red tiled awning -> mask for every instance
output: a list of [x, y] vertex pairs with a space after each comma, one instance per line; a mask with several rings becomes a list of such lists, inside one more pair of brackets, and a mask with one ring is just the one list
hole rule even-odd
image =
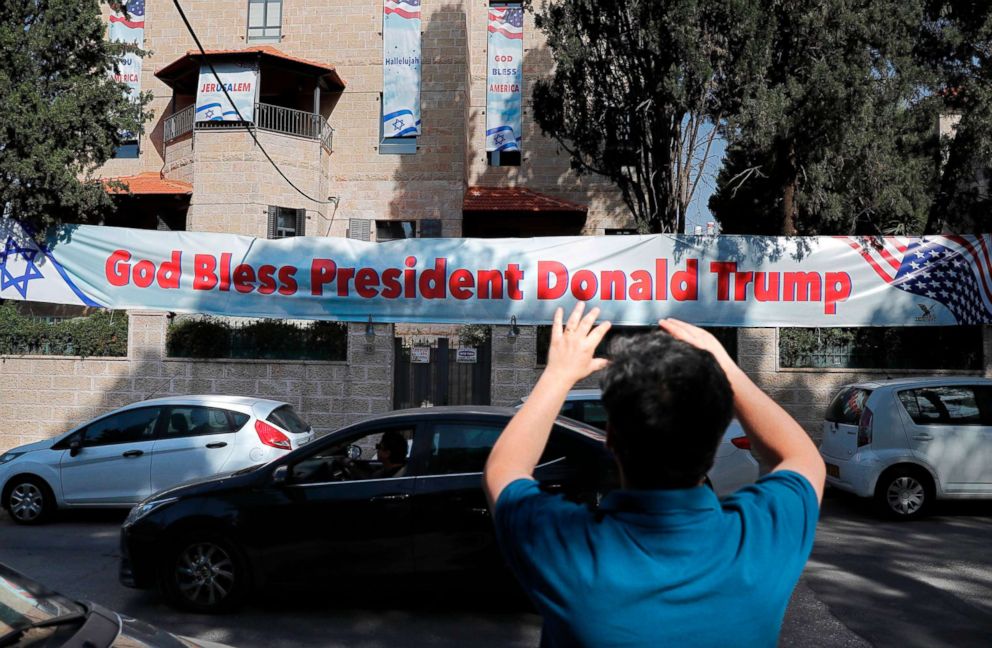
[[588, 208], [583, 205], [520, 187], [469, 187], [465, 194], [463, 202], [463, 212], [531, 212], [586, 213]]
[[[166, 179], [156, 172], [145, 172], [135, 175], [104, 179], [105, 189], [109, 194], [138, 195], [191, 195], [193, 191], [192, 184], [185, 182]], [[108, 181], [116, 181], [127, 185], [129, 191], [107, 185]]]
[[[263, 64], [277, 65], [309, 75], [324, 78], [332, 89], [344, 90], [346, 83], [337, 73], [335, 66], [288, 55], [268, 44], [240, 49], [218, 50], [205, 50], [208, 58], [220, 60], [235, 60], [258, 57]], [[193, 73], [198, 73], [202, 57], [199, 50], [189, 50], [186, 54], [156, 71], [154, 75], [171, 87], [179, 80]]]

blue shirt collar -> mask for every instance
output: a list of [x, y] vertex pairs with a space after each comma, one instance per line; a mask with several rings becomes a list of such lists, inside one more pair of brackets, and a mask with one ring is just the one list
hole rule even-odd
[[701, 485], [695, 487], [682, 489], [618, 490], [609, 493], [600, 501], [599, 510], [606, 512], [659, 514], [703, 512], [720, 510], [720, 503], [714, 492], [707, 486]]

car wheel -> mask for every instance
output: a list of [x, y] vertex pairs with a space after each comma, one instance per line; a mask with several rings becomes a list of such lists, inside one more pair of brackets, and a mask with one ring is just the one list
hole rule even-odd
[[233, 544], [219, 537], [211, 536], [192, 536], [174, 544], [171, 551], [167, 552], [160, 575], [160, 581], [165, 595], [173, 605], [188, 610], [205, 613], [216, 613], [229, 611], [241, 604], [248, 589], [248, 574], [245, 562]]
[[933, 484], [929, 476], [919, 469], [909, 468], [898, 468], [882, 475], [876, 487], [875, 499], [877, 504], [886, 515], [899, 520], [913, 520], [924, 516], [928, 511], [935, 496]]
[[19, 524], [39, 524], [47, 520], [55, 508], [55, 500], [49, 487], [40, 478], [29, 476], [15, 477], [7, 489], [7, 494], [4, 506], [8, 511], [12, 519]]

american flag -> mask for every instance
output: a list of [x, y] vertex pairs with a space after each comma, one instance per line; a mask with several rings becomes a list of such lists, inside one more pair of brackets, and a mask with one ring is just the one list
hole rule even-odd
[[523, 8], [490, 8], [489, 13], [489, 20], [488, 31], [492, 33], [498, 33], [510, 39], [523, 39]]
[[384, 14], [395, 14], [406, 19], [421, 19], [421, 0], [402, 0], [399, 2], [392, 0], [385, 0], [384, 7]]
[[934, 300], [947, 308], [954, 316], [959, 324], [973, 324], [992, 323], [992, 243], [987, 235], [970, 235], [966, 236], [938, 236], [915, 239], [900, 237], [884, 237], [873, 239], [863, 239], [856, 237], [841, 237], [856, 250], [881, 278], [894, 287], [909, 293]]
[[[120, 23], [127, 27], [135, 29], [144, 29], [145, 4], [145, 0], [131, 0], [122, 4], [109, 17], [109, 21]], [[124, 15], [124, 6], [128, 15]]]

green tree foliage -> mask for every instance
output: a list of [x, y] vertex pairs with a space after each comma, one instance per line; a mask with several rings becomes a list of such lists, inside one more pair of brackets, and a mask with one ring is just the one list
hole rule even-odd
[[113, 80], [110, 75], [120, 55], [135, 51], [133, 47], [106, 41], [98, 0], [4, 0], [0, 5], [0, 212], [34, 226], [39, 232], [56, 222], [83, 222], [94, 219], [113, 206], [99, 182], [90, 177], [94, 170], [110, 158], [116, 146], [122, 144], [122, 131], [140, 132], [142, 122], [150, 115], [143, 112], [150, 96], [127, 99], [125, 84]]
[[555, 62], [554, 74], [535, 83], [533, 98], [535, 119], [543, 132], [553, 137], [570, 156], [574, 169], [601, 174], [615, 182], [643, 232], [675, 232], [683, 230], [686, 212], [716, 130], [708, 127], [737, 112], [739, 99], [747, 95], [756, 74], [767, 69], [765, 40], [768, 24], [756, 0], [631, 0], [621, 3], [606, 3], [594, 0], [544, 1], [536, 12], [536, 25], [544, 33]]
[[740, 114], [732, 119], [725, 133], [731, 144], [710, 205], [726, 233], [867, 233], [919, 231], [925, 222], [937, 177], [935, 133], [938, 103], [926, 97], [923, 72], [914, 56], [923, 13], [920, 0], [763, 0], [764, 12], [774, 27], [764, 79], [754, 94], [745, 98]]

